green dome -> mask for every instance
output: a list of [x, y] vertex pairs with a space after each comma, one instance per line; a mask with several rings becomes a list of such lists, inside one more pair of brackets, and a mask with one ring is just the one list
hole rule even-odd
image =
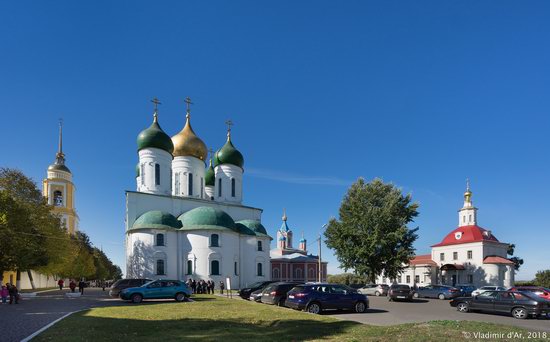
[[219, 209], [204, 206], [196, 208], [184, 213], [177, 218], [182, 224], [182, 230], [211, 229], [221, 230], [228, 229], [233, 231], [237, 231], [237, 228], [233, 219], [225, 212]]
[[171, 138], [163, 131], [158, 122], [156, 114], [155, 114], [153, 123], [150, 127], [140, 132], [137, 139], [138, 151], [145, 148], [158, 148], [168, 152], [172, 153], [174, 149], [174, 146]]
[[219, 150], [215, 153], [214, 158], [214, 167], [223, 164], [230, 164], [235, 165], [243, 169], [244, 163], [244, 158], [242, 154], [236, 149], [232, 143], [229, 134], [226, 144]]
[[140, 176], [140, 165], [138, 162], [136, 165], [136, 178]]
[[254, 231], [245, 225], [239, 222], [234, 223], [236, 224], [237, 229], [240, 234], [247, 235], [255, 236], [256, 235]]
[[237, 222], [237, 225], [240, 225], [244, 226], [254, 233], [254, 235], [263, 236], [267, 236], [269, 237], [265, 228], [261, 223], [259, 220], [242, 220]]
[[210, 164], [205, 173], [205, 186], [215, 186], [215, 175], [214, 170], [212, 164], [212, 160], [210, 160]]
[[151, 228], [156, 229], [177, 229], [181, 228], [181, 222], [177, 220], [174, 216], [169, 213], [160, 211], [148, 211], [141, 215], [133, 224], [131, 229]]

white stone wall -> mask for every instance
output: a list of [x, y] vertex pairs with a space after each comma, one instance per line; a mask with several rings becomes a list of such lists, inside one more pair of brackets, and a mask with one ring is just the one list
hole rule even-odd
[[[177, 196], [189, 197], [203, 199], [205, 196], [204, 182], [205, 170], [205, 163], [196, 157], [188, 156], [178, 156], [173, 159], [172, 164], [172, 195]], [[189, 186], [190, 178], [192, 178], [192, 194], [190, 194], [190, 188]]]
[[[241, 203], [243, 195], [242, 192], [243, 170], [237, 166], [229, 164], [224, 164], [214, 167], [216, 181], [215, 186], [215, 200], [222, 202]], [[235, 179], [235, 192], [233, 197], [232, 188], [232, 180]]]
[[[139, 157], [140, 177], [139, 175], [140, 180], [138, 184], [138, 191], [147, 193], [167, 195], [171, 195], [171, 171], [172, 155], [169, 153], [163, 150], [155, 148], [145, 148], [138, 152]], [[159, 164], [160, 168], [160, 183], [158, 186], [155, 181], [155, 164]]]
[[215, 187], [210, 185], [209, 186], [205, 186], [205, 199], [210, 200], [214, 200], [215, 198]]

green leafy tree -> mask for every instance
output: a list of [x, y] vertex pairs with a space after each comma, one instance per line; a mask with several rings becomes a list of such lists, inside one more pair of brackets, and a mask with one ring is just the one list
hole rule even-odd
[[535, 276], [534, 283], [538, 286], [542, 286], [548, 288], [550, 288], [550, 269], [546, 270], [541, 270], [537, 272]]
[[371, 282], [375, 282], [377, 276], [384, 273], [386, 277], [395, 278], [400, 274], [414, 255], [413, 243], [417, 238], [416, 232], [418, 228], [410, 229], [406, 226], [418, 215], [418, 204], [412, 202], [411, 195], [403, 195], [400, 189], [377, 178], [368, 184], [363, 178], [359, 178], [350, 188], [344, 198], [339, 211], [339, 220], [331, 219], [324, 234], [326, 238], [327, 246], [333, 249], [341, 266], [345, 271], [352, 270], [356, 274], [365, 276]]
[[332, 275], [328, 275], [326, 280], [330, 283], [335, 283], [348, 285], [353, 284], [365, 284], [366, 280], [364, 276], [360, 276], [355, 274], [348, 273], [344, 273], [342, 274]]
[[509, 258], [510, 260], [514, 262], [514, 268], [516, 271], [523, 265], [524, 261], [523, 259], [516, 256], [512, 256], [514, 255], [515, 248], [515, 244], [509, 244], [508, 247], [507, 254], [514, 257]]

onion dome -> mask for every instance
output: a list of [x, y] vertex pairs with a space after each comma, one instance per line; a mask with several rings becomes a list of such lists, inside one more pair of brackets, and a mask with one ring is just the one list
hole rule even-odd
[[244, 158], [242, 154], [236, 149], [232, 143], [231, 138], [231, 132], [229, 129], [227, 135], [227, 140], [224, 146], [214, 154], [214, 167], [222, 164], [231, 164], [243, 168], [244, 164]]
[[141, 215], [134, 223], [131, 229], [148, 229], [146, 228], [155, 229], [177, 229], [181, 228], [181, 222], [177, 220], [174, 216], [169, 213], [160, 211], [148, 211]]
[[174, 145], [174, 149], [173, 154], [174, 157], [183, 156], [192, 156], [197, 158], [203, 161], [206, 161], [207, 155], [207, 148], [204, 142], [196, 135], [191, 126], [190, 121], [190, 113], [188, 108], [186, 116], [186, 123], [183, 129], [178, 133], [172, 137], [172, 141]]
[[237, 225], [241, 225], [246, 227], [249, 230], [253, 232], [252, 236], [253, 235], [270, 237], [269, 236], [265, 228], [261, 223], [259, 220], [243, 220], [236, 222]]
[[196, 230], [200, 229], [227, 230], [237, 231], [237, 228], [233, 219], [226, 213], [220, 209], [204, 206], [202, 207], [198, 207], [184, 213], [177, 218], [182, 224], [182, 230]]
[[212, 164], [212, 160], [210, 159], [209, 167], [207, 169], [205, 173], [205, 186], [215, 186], [215, 173]]
[[137, 138], [138, 151], [147, 148], [157, 148], [172, 153], [174, 149], [174, 146], [171, 139], [162, 129], [158, 123], [157, 113], [155, 111], [154, 115], [154, 119], [152, 125], [148, 128], [140, 132]]

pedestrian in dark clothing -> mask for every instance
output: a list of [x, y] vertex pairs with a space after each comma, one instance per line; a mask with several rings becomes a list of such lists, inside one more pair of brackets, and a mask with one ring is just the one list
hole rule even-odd
[[215, 294], [215, 283], [214, 281], [210, 281], [211, 291], [212, 294]]
[[84, 289], [86, 286], [85, 282], [82, 280], [81, 280], [78, 285], [79, 291], [82, 296], [84, 293]]
[[76, 284], [72, 279], [69, 284], [69, 287], [72, 293], [75, 293]]
[[224, 281], [220, 281], [220, 292], [221, 294], [225, 293], [223, 292], [225, 288], [225, 286], [223, 282]]
[[207, 293], [210, 294], [211, 294], [211, 282], [209, 279], [206, 284], [207, 289]]
[[197, 285], [195, 280], [192, 280], [191, 287], [192, 290], [195, 295], [196, 291], [196, 286], [197, 288], [196, 284]]
[[63, 279], [59, 279], [58, 282], [59, 289], [61, 290], [63, 289], [64, 281]]
[[12, 304], [15, 300], [15, 304], [18, 304], [18, 300], [19, 300], [18, 296], [19, 296], [17, 287], [13, 285], [8, 285], [9, 300], [9, 304]]

